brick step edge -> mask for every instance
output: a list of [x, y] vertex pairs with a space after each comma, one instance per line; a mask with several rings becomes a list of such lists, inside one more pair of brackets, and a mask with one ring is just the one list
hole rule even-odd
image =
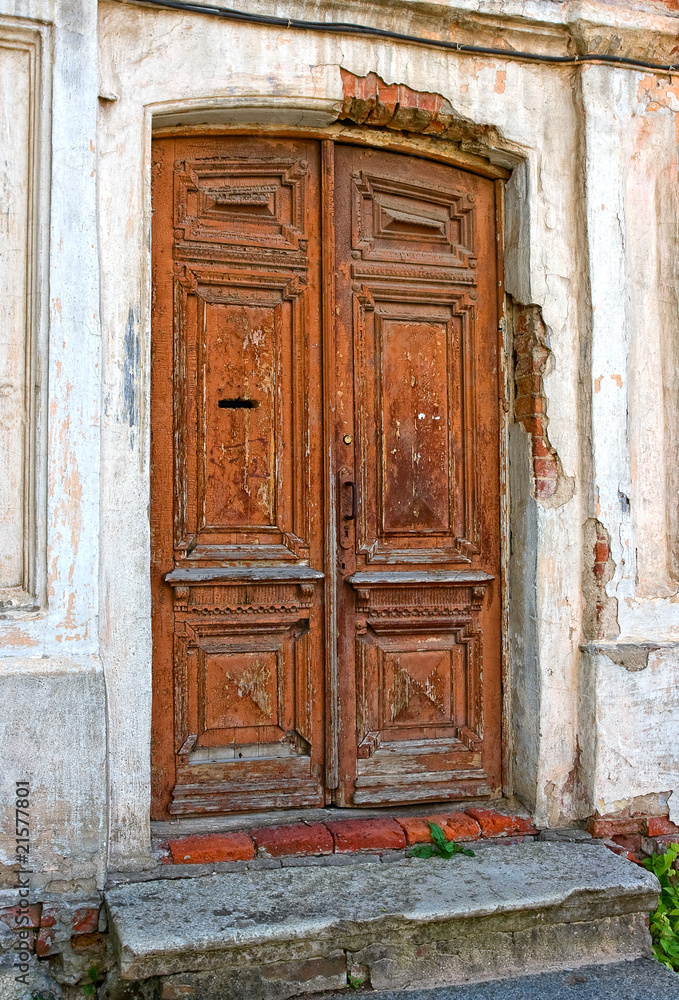
[[432, 842], [429, 821], [436, 823], [443, 829], [447, 839], [463, 843], [519, 837], [534, 837], [539, 833], [530, 816], [471, 806], [465, 810], [421, 816], [388, 817], [305, 822], [240, 831], [192, 835], [170, 839], [158, 846], [163, 864], [191, 865], [279, 858], [295, 856], [301, 857], [402, 850], [413, 845]]
[[[389, 817], [311, 821], [232, 832], [196, 834], [170, 839], [156, 846], [160, 864], [178, 866], [326, 856], [336, 854], [361, 854], [396, 851], [432, 841], [429, 822], [435, 822], [442, 828], [448, 840], [464, 843], [480, 840], [508, 842], [514, 838], [533, 838], [540, 834], [530, 816], [479, 807], [422, 816]], [[600, 841], [615, 853], [637, 863], [654, 852], [662, 852], [670, 843], [679, 842], [679, 829], [664, 816], [593, 816], [588, 822], [589, 837]], [[552, 839], [549, 832], [545, 831], [545, 839]], [[563, 839], [571, 839], [565, 830]]]

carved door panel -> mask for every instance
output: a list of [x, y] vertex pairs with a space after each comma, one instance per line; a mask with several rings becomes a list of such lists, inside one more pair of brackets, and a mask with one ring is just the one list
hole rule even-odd
[[335, 155], [337, 409], [335, 440], [338, 466], [339, 802], [361, 806], [433, 801], [497, 794], [500, 786], [499, 402], [497, 346], [497, 295], [494, 182], [443, 165], [375, 150], [337, 145]]
[[152, 369], [152, 558], [154, 657], [153, 765], [155, 817], [323, 804], [325, 800], [323, 706], [323, 526], [321, 442], [314, 430], [321, 424], [320, 253], [320, 157], [316, 142], [254, 138], [166, 139], [154, 143], [153, 170], [154, 227], [153, 236], [154, 295]]
[[159, 139], [153, 146], [153, 324], [151, 384], [151, 571], [153, 606], [153, 818], [336, 804], [371, 806], [497, 795], [500, 785], [499, 415], [495, 182], [429, 161], [374, 150], [295, 139], [223, 136]]

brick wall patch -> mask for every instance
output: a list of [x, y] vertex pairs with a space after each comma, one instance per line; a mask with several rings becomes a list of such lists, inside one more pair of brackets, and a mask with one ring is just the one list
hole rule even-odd
[[[610, 552], [610, 536], [603, 524], [596, 519], [590, 518], [585, 522], [584, 529], [583, 590], [584, 604], [583, 625], [585, 636], [588, 640], [600, 640], [614, 638], [619, 634], [617, 598], [607, 595], [606, 586], [615, 574], [615, 564]], [[606, 655], [610, 655], [606, 649]]]
[[533, 484], [533, 495], [538, 502], [547, 507], [558, 507], [570, 500], [574, 492], [575, 479], [564, 474], [559, 456], [549, 440], [548, 431], [547, 401], [544, 388], [543, 377], [548, 370], [552, 357], [548, 342], [547, 330], [538, 306], [515, 304], [513, 309], [515, 398], [514, 413], [516, 422], [521, 423], [531, 437]]

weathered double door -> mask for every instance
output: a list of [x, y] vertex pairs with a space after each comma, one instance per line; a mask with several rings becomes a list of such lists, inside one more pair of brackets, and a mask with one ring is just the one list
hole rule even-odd
[[500, 784], [500, 627], [499, 398], [497, 344], [496, 192], [493, 180], [420, 158], [323, 140], [230, 136], [158, 139], [153, 149], [152, 562], [154, 661], [153, 748], [153, 815], [157, 818], [339, 803], [367, 806], [428, 802], [497, 794]]

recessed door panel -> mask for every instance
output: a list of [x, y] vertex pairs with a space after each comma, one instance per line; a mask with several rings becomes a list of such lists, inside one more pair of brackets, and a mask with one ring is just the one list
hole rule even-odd
[[412, 319], [380, 317], [378, 350], [380, 359], [379, 412], [379, 460], [382, 486], [380, 527], [382, 535], [410, 533], [414, 535], [448, 530], [451, 522], [451, 439], [448, 373], [448, 332], [445, 320], [414, 315]]

